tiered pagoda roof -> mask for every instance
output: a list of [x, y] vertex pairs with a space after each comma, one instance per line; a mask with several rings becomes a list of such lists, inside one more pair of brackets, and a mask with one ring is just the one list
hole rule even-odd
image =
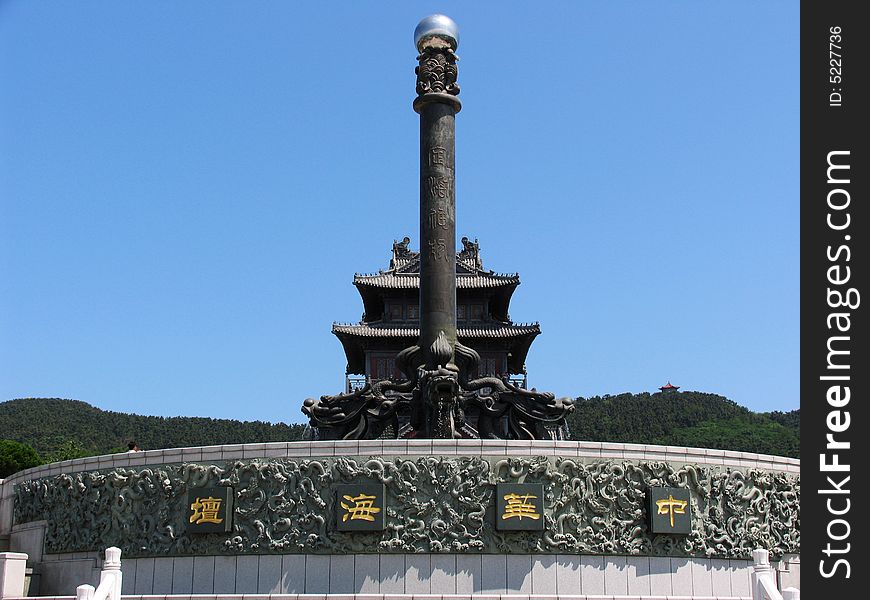
[[[409, 295], [419, 296], [420, 278], [420, 253], [411, 251], [408, 247], [410, 240], [406, 237], [400, 242], [394, 242], [392, 256], [388, 270], [372, 274], [355, 274], [353, 283], [357, 288], [363, 300], [365, 312], [362, 322], [369, 322], [381, 320], [384, 310], [384, 297], [395, 291], [403, 290]], [[520, 282], [518, 273], [502, 274], [484, 270], [477, 241], [471, 242], [466, 237], [462, 241], [464, 248], [456, 255], [457, 293], [461, 294], [476, 290], [487, 290], [492, 318], [507, 324], [510, 320], [508, 309], [512, 294]]]
[[[362, 297], [365, 311], [360, 324], [334, 323], [331, 330], [341, 341], [348, 359], [348, 373], [365, 373], [365, 353], [375, 339], [394, 340], [410, 347], [419, 337], [419, 322], [390, 322], [385, 315], [385, 301], [397, 298], [406, 298], [411, 301], [419, 296], [420, 278], [420, 255], [408, 248], [410, 241], [407, 237], [400, 242], [394, 242], [389, 268], [373, 274], [355, 274], [353, 282]], [[526, 356], [533, 340], [541, 331], [538, 323], [518, 324], [511, 322], [508, 310], [512, 294], [520, 283], [519, 274], [503, 274], [484, 269], [477, 242], [462, 238], [463, 249], [456, 254], [457, 294], [458, 302], [465, 298], [485, 298], [488, 308], [486, 314], [476, 323], [458, 323], [457, 335], [460, 342], [473, 347], [481, 340], [501, 340], [511, 349], [508, 358], [508, 370], [512, 373], [524, 373]]]

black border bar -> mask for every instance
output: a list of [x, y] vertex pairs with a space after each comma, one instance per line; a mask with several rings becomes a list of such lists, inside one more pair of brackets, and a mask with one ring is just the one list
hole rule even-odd
[[858, 17], [859, 2], [826, 1], [803, 2], [801, 6], [801, 354], [801, 591], [804, 598], [858, 598], [870, 582], [870, 572], [866, 571], [866, 524], [870, 516], [864, 468], [870, 458], [867, 442], [870, 432], [866, 406], [870, 401], [867, 314], [870, 292], [865, 286], [870, 262], [867, 258], [870, 218], [867, 180], [870, 175], [866, 145], [870, 107], [865, 84], [870, 71], [867, 54], [870, 24]]

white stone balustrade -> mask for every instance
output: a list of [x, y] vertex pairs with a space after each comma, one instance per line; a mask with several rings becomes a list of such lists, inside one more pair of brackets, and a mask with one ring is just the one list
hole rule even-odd
[[111, 547], [106, 549], [104, 564], [101, 572], [99, 585], [96, 589], [92, 586], [87, 584], [78, 586], [76, 590], [76, 600], [121, 600], [122, 580], [122, 575], [120, 559], [121, 551], [118, 547]]
[[781, 592], [778, 590], [773, 569], [769, 561], [769, 551], [764, 549], [757, 549], [752, 552], [754, 561], [751, 588], [753, 600], [800, 600], [800, 591], [794, 588], [787, 588]]

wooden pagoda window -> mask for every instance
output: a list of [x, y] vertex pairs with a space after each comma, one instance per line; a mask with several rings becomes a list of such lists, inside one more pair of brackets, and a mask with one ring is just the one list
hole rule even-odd
[[375, 360], [376, 366], [375, 378], [379, 380], [393, 377], [395, 370], [395, 359], [393, 358], [380, 357]]
[[473, 304], [470, 306], [470, 310], [471, 314], [470, 317], [472, 322], [479, 321], [483, 320], [483, 304]]
[[457, 306], [457, 321], [465, 321], [467, 318], [466, 305], [462, 304]]
[[497, 358], [482, 358], [479, 368], [479, 372], [480, 376], [494, 376], [498, 375], [497, 366]]
[[394, 304], [390, 304], [389, 307], [390, 321], [402, 321], [402, 305], [396, 303]]
[[419, 320], [419, 304], [408, 304], [408, 320], [410, 321], [415, 320]]

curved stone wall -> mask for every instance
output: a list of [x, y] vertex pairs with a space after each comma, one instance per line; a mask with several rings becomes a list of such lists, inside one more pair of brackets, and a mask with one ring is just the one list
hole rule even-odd
[[[777, 555], [799, 551], [799, 479], [796, 460], [680, 448], [551, 442], [434, 441], [304, 442], [158, 451], [71, 461], [23, 473], [14, 480], [14, 524], [47, 521], [45, 553], [86, 552], [116, 545], [128, 556], [285, 553], [305, 554], [455, 552], [510, 553], [568, 553], [748, 558], [752, 548], [765, 547]], [[383, 532], [349, 532], [336, 530], [336, 484], [383, 483], [386, 495], [386, 527]], [[494, 527], [494, 491], [496, 483], [535, 483], [543, 486], [544, 531], [506, 533]], [[230, 486], [235, 490], [234, 531], [200, 536], [186, 535], [188, 489]], [[646, 494], [650, 487], [688, 488], [691, 497], [692, 532], [685, 536], [651, 534], [647, 525]]]
[[[417, 576], [429, 582], [439, 577], [434, 565], [477, 554], [479, 564], [504, 561], [504, 572], [488, 571], [490, 578], [509, 577], [511, 560], [556, 565], [558, 556], [577, 566], [600, 560], [605, 571], [613, 564], [637, 564], [648, 572], [662, 561], [687, 561], [685, 569], [714, 573], [716, 564], [728, 570], [739, 564], [741, 582], [751, 549], [766, 546], [776, 557], [799, 552], [799, 461], [786, 458], [715, 450], [605, 443], [453, 440], [299, 442], [174, 449], [97, 457], [48, 465], [20, 473], [4, 483], [0, 495], [0, 527], [13, 511], [12, 542], [44, 527], [43, 565], [49, 570], [66, 561], [89, 560], [110, 544], [121, 547], [130, 567], [178, 563], [181, 579], [186, 581], [185, 566], [219, 562], [262, 564], [288, 578], [292, 575], [280, 565], [324, 561], [326, 565], [372, 560], [381, 572], [382, 562], [427, 563]], [[494, 494], [497, 483], [538, 484], [543, 491], [543, 530], [508, 532], [495, 528]], [[373, 532], [337, 531], [337, 485], [382, 484], [386, 498], [384, 531]], [[235, 499], [233, 532], [187, 535], [188, 491], [231, 485]], [[649, 488], [662, 486], [689, 490], [692, 532], [684, 536], [649, 533], [646, 497]], [[234, 591], [255, 592], [263, 586], [235, 585]], [[214, 566], [212, 577], [239, 578]], [[374, 593], [390, 593], [391, 587], [364, 588]], [[166, 577], [152, 574], [151, 589]], [[411, 571], [395, 568], [404, 582]], [[525, 589], [505, 584], [503, 593]]]

